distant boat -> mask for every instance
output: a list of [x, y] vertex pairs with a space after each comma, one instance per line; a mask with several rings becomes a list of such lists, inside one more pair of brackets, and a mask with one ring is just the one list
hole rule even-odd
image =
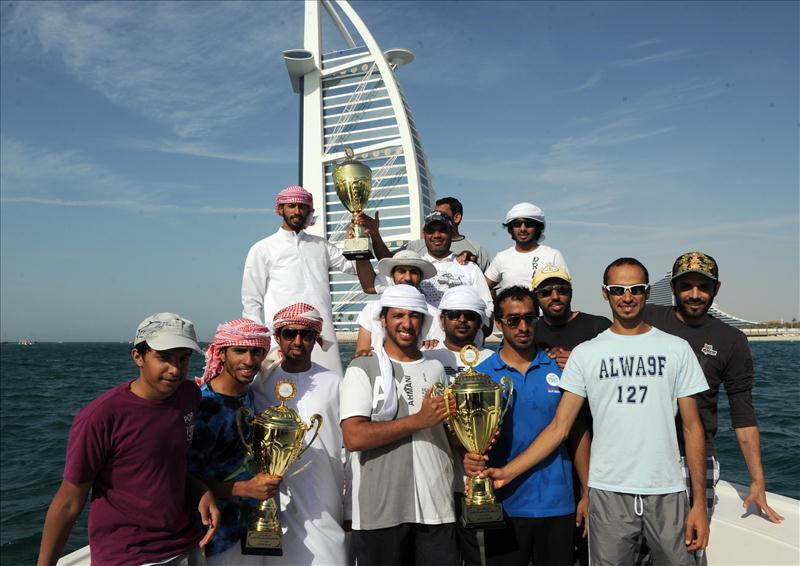
[[37, 343], [33, 340], [29, 339], [20, 339], [17, 343], [18, 345], [27, 346], [31, 346]]

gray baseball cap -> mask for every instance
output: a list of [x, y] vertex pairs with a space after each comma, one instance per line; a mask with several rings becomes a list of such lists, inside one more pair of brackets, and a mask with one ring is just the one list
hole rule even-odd
[[199, 345], [193, 323], [173, 313], [164, 312], [152, 315], [143, 320], [139, 325], [133, 342], [135, 346], [145, 341], [152, 349], [162, 351], [177, 348], [188, 348], [203, 353]]

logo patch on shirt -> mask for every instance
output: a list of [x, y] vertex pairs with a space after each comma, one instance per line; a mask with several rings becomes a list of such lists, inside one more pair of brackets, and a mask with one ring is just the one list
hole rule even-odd
[[708, 344], [704, 344], [703, 348], [701, 350], [702, 353], [709, 356], [716, 356], [718, 352], [714, 350], [712, 345]]
[[555, 387], [559, 386], [560, 378], [557, 374], [553, 373], [548, 373], [546, 377], [546, 382], [547, 380], [548, 385]]

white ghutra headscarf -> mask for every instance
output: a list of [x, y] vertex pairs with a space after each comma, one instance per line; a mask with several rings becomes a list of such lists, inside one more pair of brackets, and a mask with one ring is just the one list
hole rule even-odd
[[473, 311], [479, 313], [481, 320], [481, 324], [475, 339], [475, 344], [482, 345], [484, 339], [482, 328], [489, 326], [491, 317], [493, 312], [493, 305], [487, 302], [480, 297], [475, 289], [467, 285], [462, 285], [446, 289], [437, 308], [441, 311], [455, 310], [453, 311], [464, 310]]
[[372, 345], [378, 360], [380, 371], [379, 379], [382, 379], [382, 386], [385, 396], [383, 405], [379, 411], [372, 414], [371, 419], [375, 421], [388, 421], [394, 419], [398, 409], [398, 398], [392, 364], [383, 344], [386, 337], [386, 332], [380, 321], [380, 314], [384, 307], [393, 307], [417, 312], [424, 315], [423, 323], [418, 338], [418, 344], [420, 346], [432, 322], [425, 297], [419, 290], [412, 286], [404, 284], [389, 286], [382, 294], [379, 303], [381, 308], [375, 310], [372, 337]]

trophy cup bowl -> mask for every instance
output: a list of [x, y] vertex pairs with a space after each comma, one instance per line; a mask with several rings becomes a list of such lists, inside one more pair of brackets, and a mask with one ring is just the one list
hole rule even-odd
[[[371, 195], [372, 185], [372, 173], [370, 168], [364, 164], [354, 159], [354, 154], [352, 148], [347, 146], [345, 150], [346, 157], [343, 162], [335, 166], [332, 176], [338, 197], [342, 204], [354, 217], [363, 212]], [[363, 226], [353, 223], [352, 235], [344, 239], [343, 255], [349, 260], [370, 259], [374, 257], [370, 249], [369, 240], [364, 233]]]
[[[447, 424], [467, 451], [483, 455], [487, 451], [509, 405], [513, 392], [513, 383], [511, 379], [504, 376], [499, 384], [492, 381], [490, 377], [472, 369], [478, 359], [478, 349], [468, 344], [461, 350], [461, 360], [469, 368], [457, 374], [452, 385], [446, 388], [440, 384], [434, 385], [436, 394], [443, 395], [450, 410], [447, 420]], [[468, 490], [462, 515], [462, 525], [467, 528], [482, 529], [504, 527], [502, 507], [496, 500], [490, 478], [480, 478], [470, 477], [468, 483]], [[507, 400], [503, 406], [503, 395]]]
[[[273, 476], [283, 476], [290, 465], [314, 442], [322, 425], [322, 417], [316, 414], [311, 417], [311, 426], [316, 425], [312, 438], [303, 449], [303, 441], [310, 427], [290, 408], [284, 403], [296, 395], [296, 385], [289, 380], [281, 380], [275, 387], [276, 396], [280, 399], [280, 404], [266, 409], [253, 418], [247, 408], [241, 407], [236, 415], [237, 427], [241, 439], [259, 472]], [[278, 504], [273, 497], [262, 501], [249, 519], [246, 535], [241, 542], [242, 554], [255, 555], [281, 555], [282, 528], [277, 516]], [[246, 434], [245, 423], [250, 429], [250, 434]]]

